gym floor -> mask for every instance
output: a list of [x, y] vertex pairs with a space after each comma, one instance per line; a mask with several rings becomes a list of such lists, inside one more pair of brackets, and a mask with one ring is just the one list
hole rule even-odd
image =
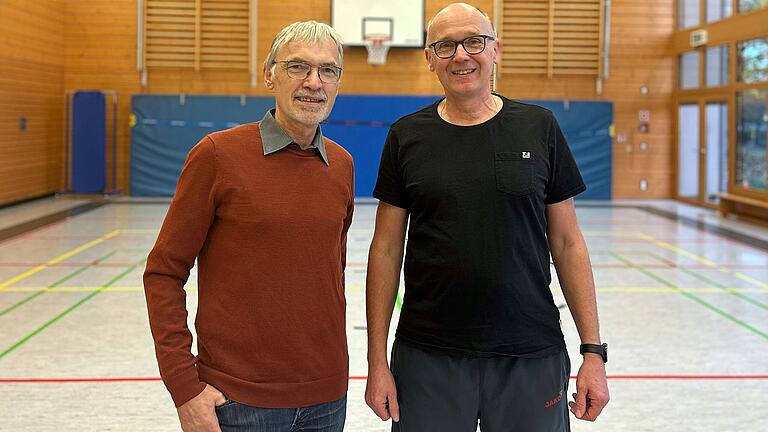
[[[597, 287], [602, 337], [610, 344], [609, 379], [612, 400], [596, 424], [572, 421], [573, 431], [744, 431], [768, 428], [768, 411], [765, 406], [768, 389], [768, 229], [718, 217], [707, 210], [669, 201], [615, 201], [611, 202], [577, 202], [578, 217], [590, 250]], [[58, 196], [0, 209], [0, 395], [0, 431], [179, 431], [175, 410], [158, 374], [147, 318], [141, 278], [147, 253], [152, 246], [168, 206], [168, 200], [92, 200]], [[363, 402], [366, 368], [364, 289], [367, 253], [374, 227], [375, 202], [359, 201], [349, 236], [347, 279], [347, 325], [350, 355], [350, 372], [347, 431], [388, 431], [390, 426], [376, 418]], [[559, 307], [575, 375], [579, 365], [578, 336], [556, 279], [551, 286]], [[194, 268], [187, 285], [191, 324], [196, 306], [196, 276]]]

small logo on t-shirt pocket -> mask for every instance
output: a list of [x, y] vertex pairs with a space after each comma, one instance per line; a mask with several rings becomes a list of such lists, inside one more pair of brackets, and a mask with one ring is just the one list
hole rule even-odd
[[525, 151], [523, 152], [522, 153], [522, 159], [530, 159], [531, 155], [530, 152], [526, 151]]

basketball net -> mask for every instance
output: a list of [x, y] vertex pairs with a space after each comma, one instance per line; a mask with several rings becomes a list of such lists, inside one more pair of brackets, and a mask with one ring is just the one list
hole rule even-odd
[[365, 40], [368, 56], [367, 63], [374, 65], [381, 65], [386, 63], [387, 51], [388, 53], [390, 42], [390, 37], [385, 35], [368, 35]]

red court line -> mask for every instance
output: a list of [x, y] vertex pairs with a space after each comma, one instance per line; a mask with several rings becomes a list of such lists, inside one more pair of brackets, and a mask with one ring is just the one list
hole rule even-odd
[[[609, 375], [607, 379], [632, 380], [759, 380], [768, 379], [768, 375]], [[571, 375], [571, 379], [575, 379], [575, 377]]]
[[[654, 237], [654, 239], [670, 243], [677, 244], [695, 243], [700, 244], [707, 244], [711, 243], [714, 244], [722, 241], [723, 240], [714, 238], [710, 239], [688, 239], [668, 238]], [[587, 233], [586, 237], [591, 240], [598, 240], [603, 239], [608, 240], [612, 243], [647, 243], [648, 239], [637, 237], [590, 237]]]
[[[152, 221], [163, 222], [165, 216], [152, 217], [154, 216], [129, 216], [121, 215], [116, 217], [117, 218], [122, 221], [125, 220], [132, 221], [136, 220], [137, 221]], [[114, 217], [101, 217], [88, 216], [84, 217], [79, 217], [78, 220], [102, 221], [108, 218], [116, 218]]]
[[[47, 267], [55, 268], [56, 267], [80, 267], [84, 266], [99, 267], [118, 267], [125, 268], [133, 265], [136, 263], [102, 263], [93, 261], [95, 262], [61, 262], [51, 265], [47, 265]], [[20, 262], [0, 262], [0, 267], [36, 267], [42, 265], [46, 265], [46, 263]]]
[[[592, 268], [604, 268], [627, 269], [639, 267], [646, 268], [662, 268], [666, 269], [672, 267], [680, 269], [713, 269], [710, 265], [696, 264], [680, 265], [665, 259], [665, 264], [658, 264], [648, 263], [631, 265], [625, 264], [592, 264]], [[92, 262], [58, 262], [47, 267], [81, 267], [87, 265], [95, 267], [129, 267], [135, 263], [106, 262], [93, 264]], [[768, 265], [762, 265], [732, 264], [724, 263], [719, 266], [731, 269], [753, 269], [757, 270], [764, 269], [768, 269]], [[42, 262], [0, 262], [0, 267], [34, 267], [47, 264]], [[347, 264], [347, 268], [363, 268], [367, 267], [367, 263], [361, 262], [352, 262]]]
[[648, 222], [649, 221], [641, 219], [633, 220], [624, 220], [620, 221], [604, 219], [586, 219], [585, 217], [584, 221], [579, 220], [579, 225], [593, 225], [604, 226], [609, 225], [609, 228], [615, 227], [619, 226], [622, 227], [631, 226], [642, 227], [647, 226]]
[[[665, 265], [669, 267], [673, 267], [674, 268], [678, 267], [677, 263], [662, 257], [658, 257], [658, 260]], [[638, 265], [642, 267], [645, 265]]]
[[[28, 239], [28, 237], [34, 234], [51, 229], [67, 222], [73, 217], [70, 216], [63, 219], [48, 225], [45, 225], [25, 232], [17, 236], [11, 237], [4, 240], [0, 242], [0, 246], [6, 246], [21, 240]], [[92, 236], [88, 238], [94, 238]]]
[[[0, 384], [24, 384], [47, 383], [103, 383], [126, 382], [152, 382], [161, 381], [161, 377], [116, 377], [114, 378], [26, 378], [0, 379]], [[768, 380], [768, 375], [608, 375], [607, 379], [614, 380]], [[367, 380], [367, 376], [350, 376], [349, 380]], [[576, 379], [576, 376], [571, 376], [570, 379]]]
[[[34, 241], [62, 240], [83, 239], [93, 239], [94, 235], [60, 235], [56, 236], [36, 236], [31, 238], [27, 238], [27, 240]], [[122, 238], [153, 238], [157, 236], [156, 234], [152, 234], [148, 233], [145, 234], [141, 233], [121, 233], [120, 236]]]
[[47, 236], [37, 236], [27, 240], [60, 240], [81, 239], [93, 239], [94, 235], [53, 235]]
[[30, 378], [8, 379], [0, 379], [0, 383], [12, 384], [16, 383], [21, 384], [48, 383], [101, 383], [124, 382], [134, 382], [157, 381], [161, 381], [161, 377], [117, 377], [115, 378]]

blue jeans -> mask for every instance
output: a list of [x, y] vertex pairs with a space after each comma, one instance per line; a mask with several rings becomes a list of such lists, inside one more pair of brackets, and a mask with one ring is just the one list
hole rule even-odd
[[253, 407], [232, 401], [228, 401], [215, 409], [222, 432], [298, 432], [302, 431], [325, 432], [342, 432], [344, 427], [346, 412], [346, 395], [339, 400], [301, 408], [261, 408]]

